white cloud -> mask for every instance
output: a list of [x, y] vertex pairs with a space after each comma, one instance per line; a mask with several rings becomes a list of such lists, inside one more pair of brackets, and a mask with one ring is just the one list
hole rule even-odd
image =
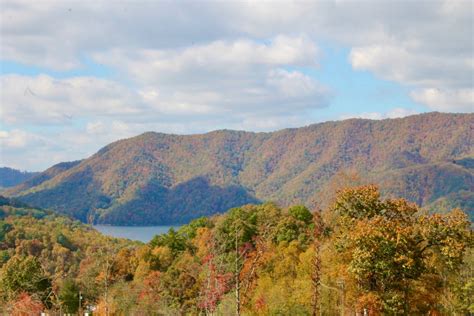
[[90, 77], [78, 77], [66, 79], [55, 79], [49, 76], [43, 75], [33, 77], [17, 75], [6, 75], [0, 77], [1, 94], [0, 98], [2, 105], [0, 109], [0, 120], [7, 124], [33, 123], [38, 124], [68, 124], [72, 119], [99, 116], [112, 116], [135, 115], [143, 111], [144, 106], [135, 93], [126, 87], [112, 81]]
[[471, 78], [469, 69], [473, 70], [472, 58], [454, 59], [445, 58], [444, 56], [432, 56], [410, 50], [409, 48], [402, 45], [397, 46], [385, 45], [373, 45], [369, 46], [356, 47], [351, 50], [350, 57], [350, 61], [355, 69], [364, 70], [370, 70], [382, 78], [410, 85], [421, 86], [431, 85], [440, 86], [456, 86], [468, 83]]
[[[168, 79], [166, 72], [157, 74], [151, 68], [146, 76], [156, 75], [146, 82], [151, 85], [136, 92], [130, 88], [112, 81], [90, 77], [77, 77], [65, 79], [56, 79], [43, 75], [34, 77], [14, 75], [7, 75], [0, 77], [0, 82], [2, 87], [0, 117], [1, 122], [9, 125], [28, 124], [44, 125], [49, 124], [63, 125], [72, 124], [77, 120], [103, 117], [121, 119], [130, 122], [150, 121], [159, 122], [174, 120], [178, 122], [184, 119], [197, 121], [208, 120], [220, 120], [219, 116], [232, 114], [233, 124], [241, 122], [250, 116], [255, 117], [298, 115], [304, 117], [310, 110], [326, 106], [330, 97], [329, 90], [313, 79], [297, 71], [288, 71], [270, 66], [262, 66], [250, 71], [224, 75], [228, 70], [222, 64], [222, 68], [215, 67], [214, 72], [220, 80], [213, 78], [209, 82], [204, 75], [201, 80], [183, 82], [178, 86]], [[198, 74], [200, 69], [185, 67], [180, 75], [185, 77], [188, 72]], [[123, 59], [122, 64], [127, 66], [127, 61]], [[143, 61], [144, 68], [147, 61]]]
[[[110, 122], [104, 121], [98, 120], [100, 121], [95, 121], [87, 123], [86, 128], [87, 138], [94, 137], [98, 137], [96, 136], [102, 137], [105, 135], [113, 135], [114, 138], [123, 138], [132, 136], [137, 132], [132, 129], [130, 125], [122, 121], [118, 120], [114, 120]], [[142, 132], [139, 129], [138, 133]]]
[[[212, 84], [234, 74], [256, 68], [282, 65], [308, 65], [315, 62], [318, 51], [313, 42], [321, 39], [340, 43], [352, 48], [350, 59], [355, 69], [369, 70], [382, 78], [395, 81], [416, 89], [465, 89], [473, 87], [473, 2], [468, 0], [453, 1], [441, 0], [408, 2], [402, 1], [344, 1], [335, 0], [312, 2], [179, 2], [118, 2], [96, 1], [75, 2], [53, 1], [44, 2], [18, 1], [3, 1], [0, 21], [2, 33], [1, 57], [5, 59], [57, 69], [69, 69], [81, 67], [81, 57], [102, 56], [101, 61], [118, 64], [118, 60], [127, 60], [128, 73], [140, 80], [142, 87], [150, 85], [160, 93], [161, 87], [156, 86], [163, 78], [179, 92], [183, 81]], [[177, 97], [175, 108], [196, 108], [197, 112], [210, 110], [203, 105], [195, 106]], [[197, 90], [188, 92], [201, 94], [201, 98], [220, 98], [211, 91]], [[463, 107], [453, 102], [447, 110]], [[270, 45], [263, 44], [270, 38], [274, 38]]]
[[253, 73], [287, 65], [317, 67], [318, 49], [314, 42], [304, 37], [295, 37], [277, 36], [267, 44], [249, 40], [217, 41], [193, 46], [182, 49], [152, 50], [137, 50], [131, 55], [127, 50], [119, 49], [98, 53], [94, 55], [96, 61], [116, 67], [129, 74], [137, 81], [143, 84], [169, 84], [174, 86], [199, 82], [203, 80], [207, 82], [218, 83], [223, 79], [247, 76], [249, 72]]
[[[401, 51], [417, 52], [427, 56], [452, 56], [470, 58], [472, 54], [472, 18], [473, 2], [468, 0], [453, 1], [447, 0], [419, 1], [411, 2], [386, 0], [349, 1], [277, 2], [225, 2], [209, 1], [205, 2], [125, 1], [118, 2], [102, 1], [67, 2], [59, 1], [37, 2], [14, 0], [2, 2], [1, 25], [3, 38], [2, 53], [3, 58], [61, 69], [80, 66], [80, 55], [120, 48], [133, 55], [135, 51], [144, 49], [161, 50], [191, 47], [204, 44], [241, 40], [238, 44], [245, 46], [245, 39], [260, 39], [264, 40], [282, 35], [306, 34], [310, 38], [326, 39], [339, 42], [352, 47], [383, 46], [399, 43]], [[227, 59], [227, 53], [221, 57]]]
[[474, 98], [473, 79], [474, 65], [472, 56], [463, 58], [448, 58], [444, 56], [428, 55], [415, 51], [410, 51], [407, 47], [399, 46], [376, 46], [359, 47], [353, 48], [349, 57], [354, 69], [369, 70], [382, 78], [398, 82], [416, 88], [410, 95], [414, 101], [425, 105], [434, 110], [443, 111], [474, 111]]
[[283, 68], [304, 66], [317, 68], [318, 47], [306, 37], [293, 37], [279, 36], [266, 43], [248, 40], [218, 41], [182, 49], [166, 50], [140, 50], [131, 55], [121, 49], [94, 55], [97, 61], [120, 69], [124, 74], [129, 75], [144, 88], [140, 92], [141, 96], [156, 109], [163, 113], [187, 115], [238, 113], [236, 116], [254, 115], [260, 113], [303, 114], [304, 111], [327, 106], [329, 94], [329, 90], [309, 76], [297, 71], [288, 71]]
[[[447, 111], [473, 111], [474, 102], [472, 98], [474, 82], [472, 74], [474, 70], [473, 47], [473, 1], [429, 1], [412, 4], [420, 7], [420, 11], [413, 11], [405, 17], [400, 17], [398, 22], [394, 20], [401, 11], [396, 9], [391, 17], [385, 16], [380, 26], [384, 30], [380, 39], [371, 43], [353, 43], [350, 55], [350, 61], [354, 69], [370, 71], [380, 78], [397, 82], [413, 89], [410, 95], [414, 101], [425, 105], [434, 110]], [[407, 9], [411, 6], [401, 2]]]
[[474, 111], [474, 88], [460, 89], [442, 89], [428, 88], [426, 89], [416, 90], [411, 93], [413, 99], [418, 102], [426, 105], [434, 110], [441, 111], [470, 112]]
[[385, 115], [386, 118], [400, 118], [416, 114], [418, 114], [419, 113], [415, 110], [403, 108], [398, 108], [395, 108], [387, 112]]
[[5, 149], [5, 148], [10, 149], [23, 148], [30, 144], [37, 138], [30, 134], [20, 130], [16, 129], [11, 131], [1, 131], [0, 136], [0, 148]]
[[200, 121], [207, 115], [219, 120], [219, 115], [232, 114], [235, 125], [249, 117], [291, 115], [304, 116], [312, 109], [327, 106], [330, 95], [329, 90], [309, 76], [295, 70], [289, 71], [283, 68], [303, 66], [317, 67], [318, 48], [311, 40], [300, 36], [293, 37], [279, 36], [266, 43], [247, 40], [219, 41], [183, 49], [163, 50], [139, 50], [130, 56], [126, 51], [116, 50], [94, 55], [99, 62], [113, 66], [135, 82], [134, 86], [124, 85], [111, 80], [88, 77], [75, 77], [63, 79], [56, 79], [46, 75], [35, 76], [7, 75], [0, 77], [2, 89], [1, 121], [7, 124], [69, 124], [75, 119], [87, 119], [101, 117], [113, 117], [131, 122], [138, 121], [153, 121], [157, 122], [174, 119], [178, 122], [184, 118]]
[[[2, 164], [15, 168], [25, 170], [36, 170], [38, 165], [38, 155], [43, 154], [54, 155], [56, 154], [54, 138], [50, 139], [34, 133], [19, 129], [15, 129], [8, 131], [0, 131], [0, 160]], [[51, 152], [45, 151], [47, 148], [51, 149]]]
[[365, 119], [378, 120], [390, 118], [391, 119], [396, 118], [400, 118], [416, 114], [418, 114], [418, 112], [414, 110], [398, 107], [386, 112], [365, 112], [357, 114], [345, 114], [340, 117], [340, 119], [361, 118]]

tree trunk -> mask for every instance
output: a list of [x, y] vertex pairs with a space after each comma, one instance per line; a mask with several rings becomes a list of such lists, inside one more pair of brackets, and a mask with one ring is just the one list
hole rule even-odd
[[313, 246], [315, 251], [312, 270], [312, 277], [311, 275], [313, 291], [312, 300], [312, 315], [317, 316], [319, 311], [317, 310], [321, 309], [320, 298], [320, 293], [321, 271], [321, 265], [320, 250], [321, 246], [322, 226], [322, 218], [318, 210], [314, 215], [314, 236]]
[[236, 226], [235, 237], [235, 253], [236, 257], [235, 262], [235, 292], [236, 316], [240, 316], [240, 285], [239, 276], [240, 272], [239, 265], [239, 260], [238, 241], [237, 228]]

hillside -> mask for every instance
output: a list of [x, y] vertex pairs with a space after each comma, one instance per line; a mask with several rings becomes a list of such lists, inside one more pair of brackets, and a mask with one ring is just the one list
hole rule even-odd
[[427, 207], [447, 208], [459, 205], [472, 216], [474, 195], [474, 114], [452, 114], [430, 113], [398, 119], [374, 120], [358, 119], [321, 123], [295, 129], [287, 129], [270, 133], [257, 133], [222, 130], [199, 135], [170, 135], [151, 132], [110, 144], [88, 158], [78, 162], [54, 166], [26, 183], [7, 191], [8, 195], [17, 197], [27, 203], [71, 215], [83, 221], [130, 225], [180, 223], [201, 216], [221, 212], [234, 206], [261, 201], [273, 200], [284, 206], [301, 203], [311, 207], [325, 207], [333, 195], [334, 188], [349, 184], [377, 183], [385, 196], [401, 196]]
[[39, 174], [39, 173], [35, 172], [31, 172], [23, 171], [18, 170], [7, 167], [0, 167], [0, 188], [4, 188], [11, 187], [18, 185], [31, 178]]
[[37, 315], [50, 308], [54, 311], [49, 314], [59, 314], [59, 310], [72, 312], [76, 312], [78, 303], [79, 279], [83, 298], [86, 303], [102, 285], [99, 274], [104, 260], [109, 253], [116, 255], [120, 249], [137, 247], [139, 243], [128, 240], [111, 238], [103, 235], [91, 227], [71, 219], [46, 210], [36, 209], [17, 201], [6, 198], [0, 195], [0, 315]]
[[472, 232], [467, 215], [457, 209], [444, 214], [421, 214], [417, 206], [402, 199], [382, 199], [376, 187], [371, 185], [342, 189], [331, 207], [312, 214], [309, 209], [300, 205], [282, 208], [272, 202], [229, 209], [224, 214], [196, 219], [176, 230], [172, 228], [165, 234], [157, 235], [147, 244], [103, 236], [89, 226], [49, 211], [34, 209], [0, 196], [0, 315], [77, 314], [79, 309], [99, 315], [319, 315], [321, 310], [328, 315], [339, 315], [343, 309], [350, 315], [361, 314], [368, 308], [370, 315], [467, 315], [472, 308], [470, 299], [473, 295], [472, 283], [473, 245]]

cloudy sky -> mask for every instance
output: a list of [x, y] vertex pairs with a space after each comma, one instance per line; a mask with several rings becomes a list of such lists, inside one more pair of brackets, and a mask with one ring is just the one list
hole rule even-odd
[[0, 0], [0, 82], [0, 165], [27, 170], [42, 170], [58, 162], [85, 158], [109, 142], [151, 130], [177, 134], [200, 133], [221, 128], [266, 131], [352, 117], [382, 119], [431, 111], [454, 112], [474, 112], [473, 67], [473, 1], [383, 1], [377, 0], [282, 2], [192, 1], [18, 1]]

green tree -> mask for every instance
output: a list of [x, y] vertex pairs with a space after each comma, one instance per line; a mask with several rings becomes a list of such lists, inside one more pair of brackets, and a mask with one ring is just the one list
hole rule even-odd
[[79, 288], [75, 282], [71, 279], [66, 279], [63, 283], [59, 291], [58, 296], [61, 303], [64, 308], [64, 311], [68, 313], [76, 313], [79, 308]]
[[186, 238], [181, 234], [172, 228], [170, 228], [167, 234], [157, 235], [149, 242], [152, 247], [161, 247], [165, 246], [169, 248], [174, 254], [178, 254], [177, 253], [186, 250]]
[[1, 291], [8, 301], [16, 297], [20, 292], [25, 292], [31, 295], [35, 295], [40, 298], [43, 303], [47, 304], [51, 287], [51, 281], [45, 274], [37, 258], [30, 256], [24, 257], [18, 256], [14, 256], [4, 265], [1, 272], [0, 287]]
[[226, 252], [231, 252], [235, 251], [236, 243], [238, 248], [247, 243], [251, 243], [253, 238], [257, 232], [257, 209], [252, 206], [246, 206], [244, 207], [231, 209], [221, 221], [216, 226], [216, 238], [219, 243], [223, 245]]
[[0, 242], [3, 242], [5, 239], [5, 235], [12, 229], [12, 225], [5, 222], [1, 220], [0, 221]]
[[292, 217], [305, 223], [308, 224], [313, 220], [313, 216], [311, 212], [304, 206], [300, 205], [296, 205], [289, 208], [288, 212]]

